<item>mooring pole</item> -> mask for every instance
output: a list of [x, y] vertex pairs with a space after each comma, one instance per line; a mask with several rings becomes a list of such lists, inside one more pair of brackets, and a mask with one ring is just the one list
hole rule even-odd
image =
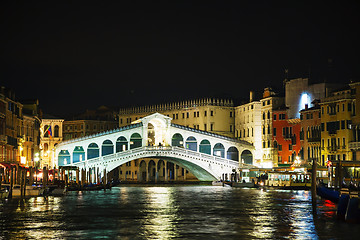
[[313, 158], [312, 169], [311, 187], [312, 203], [313, 214], [316, 215], [317, 213], [316, 195], [316, 183], [317, 167], [317, 163], [315, 158]]

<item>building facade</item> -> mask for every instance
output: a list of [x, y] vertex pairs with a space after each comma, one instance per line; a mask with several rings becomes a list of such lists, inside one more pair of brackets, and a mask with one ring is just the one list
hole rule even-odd
[[278, 108], [284, 105], [284, 98], [277, 96], [269, 87], [264, 89], [263, 97], [260, 101], [261, 107], [261, 123], [262, 145], [262, 152], [263, 156], [262, 159], [263, 165], [269, 168], [274, 167], [272, 166], [277, 166], [278, 162], [277, 157], [277, 149], [274, 148], [273, 143], [273, 110]]
[[235, 129], [235, 117], [233, 103], [231, 100], [215, 99], [200, 99], [196, 100], [192, 100], [172, 103], [131, 108], [120, 109], [119, 114], [119, 127], [131, 124], [131, 122], [135, 121], [147, 115], [157, 112], [172, 118], [173, 123], [200, 130], [211, 132], [229, 137], [234, 137]]
[[[296, 159], [300, 159], [301, 152], [300, 135], [300, 119], [289, 119], [287, 115], [287, 108], [281, 108], [273, 110], [273, 148], [275, 149], [273, 157], [275, 161], [279, 164], [290, 164], [294, 163]], [[269, 131], [269, 129], [264, 128], [263, 131]]]
[[23, 134], [22, 130], [23, 120], [23, 113], [22, 111], [23, 105], [15, 99], [15, 93], [8, 89], [5, 89], [5, 87], [1, 87], [0, 100], [0, 161], [19, 165], [21, 164], [20, 157], [20, 146], [23, 140]]
[[255, 149], [254, 164], [261, 167], [263, 154], [262, 151], [262, 135], [261, 131], [262, 127], [261, 114], [261, 102], [253, 99], [254, 93], [250, 91], [250, 96], [249, 103], [246, 103], [239, 106], [235, 107], [235, 138], [246, 141], [254, 145]]
[[321, 162], [321, 110], [319, 105], [309, 108], [308, 108], [306, 104], [305, 109], [300, 111], [301, 128], [300, 132], [300, 136], [301, 146], [303, 153], [300, 159], [304, 160], [304, 163], [311, 163], [314, 158], [318, 164], [324, 166], [324, 163]]
[[351, 93], [351, 90], [348, 86], [347, 88], [335, 91], [329, 96], [323, 99], [320, 104], [321, 110], [321, 164], [323, 165], [327, 164], [327, 161], [348, 161], [353, 160], [353, 155], [349, 147], [349, 142], [353, 142], [353, 133], [351, 128], [352, 124], [352, 119], [355, 114], [355, 101], [354, 97]]
[[354, 110], [352, 118], [352, 126], [351, 124], [353, 134], [353, 138], [351, 142], [349, 144], [350, 149], [352, 152], [352, 159], [355, 161], [360, 161], [360, 82], [355, 82], [350, 84], [351, 90], [351, 94], [354, 99], [354, 103], [355, 105], [353, 110]]
[[92, 135], [97, 133], [114, 129], [118, 127], [118, 122], [116, 121], [88, 120], [74, 120], [70, 121], [66, 120], [63, 123], [63, 140], [68, 140], [81, 137]]
[[342, 86], [341, 84], [321, 83], [309, 84], [309, 78], [297, 78], [295, 79], [285, 80], [285, 105], [287, 108], [287, 114], [290, 119], [299, 118], [300, 116], [299, 112], [304, 109], [306, 104], [310, 108], [314, 106], [312, 101], [322, 99], [328, 96], [330, 92]]
[[64, 119], [60, 119], [48, 117], [47, 118], [43, 118], [40, 127], [40, 164], [38, 164], [41, 168], [46, 167], [49, 169], [52, 169], [58, 167], [56, 163], [56, 159], [54, 150], [56, 145], [63, 141], [63, 123]]

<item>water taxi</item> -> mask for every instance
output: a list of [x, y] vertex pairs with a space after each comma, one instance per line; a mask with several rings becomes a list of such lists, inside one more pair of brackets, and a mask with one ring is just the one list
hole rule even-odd
[[268, 178], [265, 182], [265, 186], [279, 188], [283, 189], [298, 190], [309, 190], [311, 187], [311, 183], [310, 174], [309, 174], [302, 172], [292, 172], [288, 171], [284, 172], [275, 172], [273, 171], [268, 173]]

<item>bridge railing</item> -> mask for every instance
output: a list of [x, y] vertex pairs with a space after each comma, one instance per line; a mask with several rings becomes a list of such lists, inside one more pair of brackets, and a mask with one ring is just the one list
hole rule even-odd
[[115, 153], [86, 160], [83, 162], [79, 162], [75, 164], [77, 165], [83, 163], [90, 164], [95, 163], [100, 161], [104, 161], [111, 160], [115, 158], [120, 158], [128, 156], [139, 153], [150, 151], [171, 151], [185, 154], [189, 156], [192, 156], [201, 158], [206, 161], [219, 163], [233, 167], [238, 168], [239, 166], [239, 162], [234, 160], [223, 158], [220, 157], [198, 152], [191, 150], [175, 146], [143, 146], [145, 147], [140, 147], [132, 149], [125, 151]]

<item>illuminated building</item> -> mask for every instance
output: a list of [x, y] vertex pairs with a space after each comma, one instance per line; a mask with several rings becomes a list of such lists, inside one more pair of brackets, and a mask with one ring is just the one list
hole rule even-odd
[[355, 108], [354, 97], [351, 93], [351, 89], [348, 87], [346, 88], [335, 91], [329, 96], [323, 99], [320, 104], [321, 108], [321, 163], [323, 166], [329, 161], [348, 161], [354, 159], [348, 144], [353, 141], [351, 126], [352, 118], [355, 114]]
[[56, 165], [54, 153], [55, 146], [63, 140], [63, 123], [64, 119], [60, 119], [53, 117], [49, 116], [45, 116], [42, 120], [40, 127], [40, 168], [46, 167], [50, 169], [57, 167]]
[[[119, 126], [125, 126], [130, 124], [130, 123], [150, 114], [157, 112], [172, 118], [172, 123], [181, 125], [199, 130], [211, 132], [230, 137], [234, 137], [235, 127], [235, 116], [233, 104], [232, 100], [214, 99], [207, 99], [190, 100], [178, 102], [147, 106], [119, 109]], [[124, 179], [130, 180], [137, 179], [137, 174], [134, 173], [140, 170], [136, 160], [129, 163], [120, 166], [120, 176]], [[194, 178], [192, 174], [188, 172], [187, 180], [190, 180]], [[186, 174], [186, 169], [178, 170], [176, 170], [179, 175], [179, 172]], [[174, 168], [169, 161], [168, 165]], [[173, 180], [175, 176], [173, 171]], [[146, 164], [150, 161], [146, 160]], [[176, 179], [181, 179], [182, 176]]]
[[355, 103], [354, 101], [355, 106], [353, 109], [352, 124], [353, 140], [349, 143], [349, 147], [352, 152], [352, 159], [358, 161], [360, 161], [360, 82], [355, 82], [350, 84], [349, 84], [351, 88], [351, 94], [354, 98]]
[[[275, 150], [274, 156], [274, 160], [278, 162], [278, 164], [290, 164], [294, 163], [296, 159], [300, 157], [301, 144], [300, 143], [300, 119], [288, 119], [287, 113], [287, 109], [283, 107], [273, 110], [273, 146]], [[271, 129], [263, 128], [263, 132], [270, 131]]]
[[278, 162], [276, 158], [277, 152], [273, 145], [273, 110], [278, 108], [284, 104], [284, 98], [276, 95], [270, 88], [265, 88], [263, 93], [263, 97], [260, 101], [261, 105], [261, 123], [262, 145], [262, 155], [263, 153], [262, 161], [264, 165], [268, 167], [277, 166]]
[[262, 127], [261, 114], [261, 102], [257, 100], [254, 100], [254, 92], [251, 90], [249, 102], [236, 107], [235, 108], [235, 138], [246, 141], [253, 144], [255, 148], [254, 164], [258, 166], [262, 166], [262, 135], [261, 131]]
[[312, 159], [316, 159], [317, 163], [321, 165], [321, 114], [319, 105], [315, 105], [314, 107], [308, 108], [306, 104], [305, 109], [300, 111], [301, 128], [300, 137], [301, 145], [303, 152], [301, 158], [306, 162], [312, 162]]
[[23, 138], [20, 155], [21, 161], [24, 164], [29, 167], [35, 167], [37, 163], [35, 160], [35, 155], [40, 153], [40, 148], [39, 150], [40, 142], [40, 127], [41, 121], [39, 117], [39, 100], [25, 100], [27, 101], [22, 101], [23, 107]]
[[63, 136], [64, 140], [68, 140], [76, 138], [82, 137], [109, 130], [114, 129], [118, 127], [118, 122], [114, 121], [89, 120], [74, 120], [70, 121], [66, 120], [63, 123]]
[[173, 123], [200, 130], [211, 132], [230, 137], [234, 137], [235, 127], [234, 128], [235, 120], [233, 103], [231, 100], [215, 99], [200, 99], [196, 100], [192, 100], [156, 105], [120, 109], [119, 114], [119, 126], [125, 126], [136, 120], [153, 113], [157, 112], [172, 118]]
[[23, 140], [22, 126], [23, 122], [23, 115], [22, 111], [23, 105], [15, 100], [15, 93], [9, 90], [4, 87], [1, 87], [0, 100], [0, 155], [1, 153], [0, 160], [2, 162], [14, 163], [18, 165], [20, 164], [20, 147]]
[[295, 79], [285, 80], [285, 104], [287, 108], [287, 114], [289, 119], [298, 118], [300, 117], [299, 111], [305, 108], [305, 105], [308, 105], [309, 108], [313, 107], [312, 102], [316, 99], [321, 99], [327, 97], [328, 93], [337, 88], [343, 86], [339, 84], [321, 83], [317, 83], [309, 85], [309, 78], [297, 78]]

